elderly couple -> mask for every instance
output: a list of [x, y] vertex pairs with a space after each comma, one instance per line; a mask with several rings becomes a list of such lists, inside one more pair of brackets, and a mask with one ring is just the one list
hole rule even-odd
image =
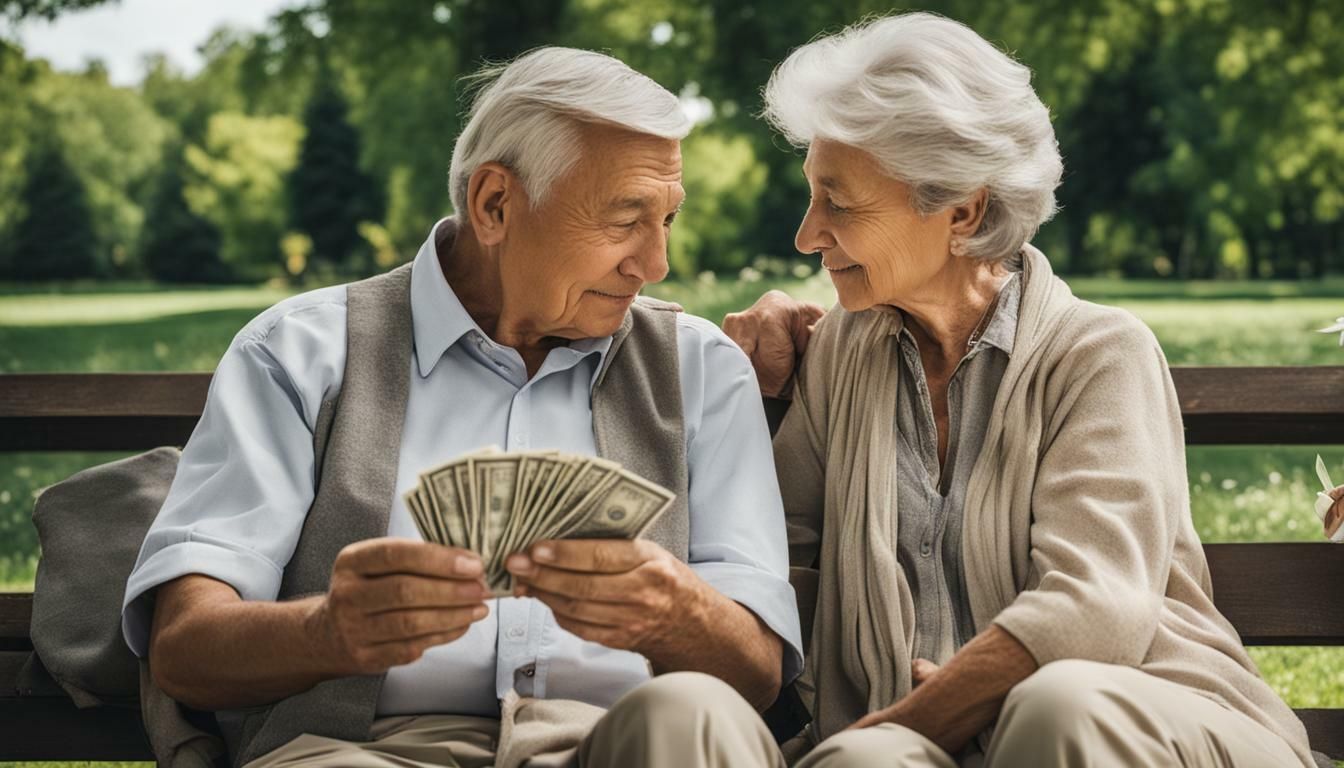
[[[1212, 600], [1208, 569], [1189, 514], [1180, 410], [1162, 352], [1151, 333], [1129, 314], [1077, 300], [1028, 241], [1052, 212], [1062, 167], [1047, 109], [1031, 89], [1029, 71], [958, 22], [915, 12], [869, 21], [798, 48], [767, 84], [765, 118], [807, 154], [804, 169], [811, 194], [795, 242], [830, 273], [840, 304], [827, 312], [774, 292], [718, 327], [637, 294], [667, 274], [667, 243], [682, 199], [680, 141], [691, 128], [674, 95], [607, 55], [561, 48], [540, 48], [488, 73], [455, 148], [449, 179], [455, 216], [436, 223], [411, 265], [369, 280], [284, 300], [246, 325], [219, 363], [206, 407], [126, 589], [123, 635], [165, 693], [217, 716], [237, 766], [807, 766], [1311, 766], [1304, 727], [1265, 683]], [[646, 541], [545, 541], [509, 558], [516, 596], [490, 600], [476, 554], [423, 542], [399, 496], [423, 469], [484, 445], [638, 456], [679, 494], [662, 534]], [[758, 714], [795, 680], [813, 723], [780, 748]], [[815, 570], [819, 584], [806, 664], [789, 566]], [[760, 396], [787, 390], [793, 403], [772, 445]]]

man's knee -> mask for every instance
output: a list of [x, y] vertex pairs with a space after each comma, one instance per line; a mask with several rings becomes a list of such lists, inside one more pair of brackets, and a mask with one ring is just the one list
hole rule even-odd
[[598, 723], [580, 750], [580, 763], [591, 768], [646, 766], [783, 766], [782, 759], [771, 735], [755, 710], [730, 686], [718, 679], [701, 673], [679, 672], [657, 677], [624, 695]]
[[676, 672], [658, 676], [630, 691], [617, 701], [611, 710], [632, 713], [638, 712], [655, 720], [661, 720], [660, 714], [670, 714], [680, 717], [737, 702], [750, 709], [734, 688], [716, 677], [698, 672]]
[[895, 765], [932, 768], [955, 765], [949, 756], [926, 738], [912, 730], [891, 723], [871, 727], [844, 731], [833, 735], [823, 741], [798, 764], [796, 768], [875, 768]]

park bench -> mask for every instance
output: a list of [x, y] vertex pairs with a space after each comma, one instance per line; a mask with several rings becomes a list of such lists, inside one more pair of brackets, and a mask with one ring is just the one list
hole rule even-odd
[[[135, 451], [162, 445], [183, 445], [198, 420], [209, 386], [210, 374], [44, 374], [0, 375], [0, 451]], [[1249, 646], [1344, 646], [1344, 547], [1321, 543], [1205, 544], [1218, 606]], [[1181, 401], [1188, 444], [1344, 444], [1344, 367], [1306, 367], [1224, 368], [1177, 368], [1172, 372]], [[116, 708], [78, 709], [59, 691], [29, 691], [21, 695], [16, 686], [17, 673], [32, 648], [29, 635], [31, 594], [0, 594], [0, 760], [153, 760], [137, 710]], [[1344, 709], [1298, 709], [1316, 751], [1344, 760]], [[766, 401], [773, 429], [777, 425], [788, 403]], [[805, 598], [800, 603], [808, 626], [812, 607]], [[1291, 512], [1309, 517], [1307, 509]]]

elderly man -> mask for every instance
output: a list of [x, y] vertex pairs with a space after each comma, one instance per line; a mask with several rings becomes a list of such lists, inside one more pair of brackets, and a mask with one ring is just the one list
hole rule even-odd
[[[175, 700], [216, 713], [237, 766], [701, 765], [779, 764], [778, 750], [757, 714], [801, 668], [798, 618], [787, 574], [784, 523], [758, 387], [746, 356], [711, 323], [635, 297], [667, 274], [667, 239], [682, 197], [679, 141], [690, 129], [675, 96], [610, 56], [546, 47], [488, 72], [455, 149], [449, 180], [456, 217], [438, 221], [411, 265], [367, 281], [305, 293], [269, 308], [241, 331], [219, 364], [200, 424], [187, 445], [167, 501], [147, 537], [126, 591], [122, 630], [131, 649], [149, 659], [154, 681]], [[508, 559], [521, 596], [489, 600], [478, 554], [422, 541], [400, 496], [425, 468], [487, 445], [641, 457], [679, 497], [651, 541], [550, 541]]]

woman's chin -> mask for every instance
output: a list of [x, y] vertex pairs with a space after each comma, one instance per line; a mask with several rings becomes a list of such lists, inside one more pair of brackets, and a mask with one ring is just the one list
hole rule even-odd
[[844, 290], [837, 285], [837, 297], [840, 304], [847, 312], [858, 312], [866, 310], [874, 306], [874, 302], [871, 298], [867, 291]]

